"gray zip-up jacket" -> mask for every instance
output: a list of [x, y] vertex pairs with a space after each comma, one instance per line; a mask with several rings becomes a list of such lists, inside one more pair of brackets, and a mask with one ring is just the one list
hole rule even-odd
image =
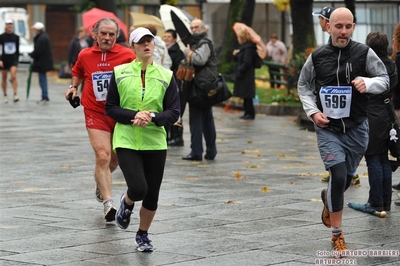
[[[323, 46], [315, 50], [307, 59], [302, 69], [298, 84], [298, 93], [304, 109], [309, 119], [315, 113], [323, 111], [319, 94], [320, 89], [324, 86], [352, 86], [352, 98], [349, 117], [338, 119], [329, 118], [330, 122], [327, 128], [336, 131], [344, 131], [359, 124], [367, 118], [368, 94], [379, 94], [389, 90], [389, 78], [385, 66], [372, 49], [365, 45], [351, 40], [347, 46], [343, 48], [339, 48], [329, 44]], [[357, 78], [363, 79], [366, 85], [366, 93], [360, 93], [351, 85], [351, 81]]]

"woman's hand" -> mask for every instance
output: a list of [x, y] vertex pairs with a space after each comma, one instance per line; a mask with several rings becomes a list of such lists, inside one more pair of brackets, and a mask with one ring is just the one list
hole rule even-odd
[[131, 121], [133, 124], [133, 126], [145, 127], [152, 121], [151, 112], [149, 111], [139, 111]]

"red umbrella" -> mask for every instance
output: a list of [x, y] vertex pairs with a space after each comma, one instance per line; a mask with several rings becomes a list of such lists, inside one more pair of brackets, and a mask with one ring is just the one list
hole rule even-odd
[[85, 28], [88, 33], [92, 36], [91, 29], [92, 27], [99, 19], [108, 17], [109, 18], [115, 19], [118, 23], [119, 26], [124, 33], [127, 38], [129, 38], [126, 24], [113, 13], [97, 8], [93, 8], [88, 11], [83, 13], [82, 16], [83, 27]]
[[243, 23], [237, 22], [235, 22], [232, 28], [236, 35], [237, 35], [242, 31], [246, 31], [250, 34], [251, 40], [252, 42], [256, 44], [257, 48], [257, 52], [260, 58], [264, 60], [267, 55], [267, 53], [266, 46], [259, 35], [250, 27]]

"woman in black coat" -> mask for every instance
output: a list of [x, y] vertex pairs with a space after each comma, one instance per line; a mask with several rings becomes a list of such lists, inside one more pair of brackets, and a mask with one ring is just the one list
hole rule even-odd
[[237, 63], [236, 64], [236, 75], [234, 87], [234, 91], [233, 95], [239, 97], [243, 98], [243, 104], [244, 114], [240, 119], [251, 120], [255, 120], [255, 109], [253, 103], [253, 99], [255, 96], [255, 69], [253, 65], [255, 59], [258, 55], [256, 51], [256, 45], [251, 42], [250, 35], [245, 31], [243, 31], [238, 34], [238, 42], [240, 46], [239, 48], [233, 51], [234, 59]]
[[390, 139], [389, 132], [391, 128], [391, 123], [389, 115], [384, 99], [391, 98], [398, 83], [398, 78], [395, 64], [387, 56], [388, 40], [386, 34], [375, 31], [367, 35], [366, 43], [378, 55], [385, 65], [390, 79], [390, 90], [384, 94], [370, 94], [368, 109], [369, 135], [369, 141], [367, 150], [365, 155], [368, 171], [368, 177], [370, 188], [369, 193], [368, 204], [377, 211], [390, 211], [392, 194], [392, 170], [388, 155], [389, 143]]
[[44, 33], [44, 24], [40, 22], [36, 22], [32, 27], [35, 31], [36, 35], [34, 38], [34, 52], [30, 53], [30, 57], [33, 58], [33, 62], [32, 69], [33, 72], [38, 72], [39, 76], [39, 84], [42, 90], [42, 99], [37, 104], [46, 104], [49, 100], [48, 91], [48, 87], [46, 73], [47, 72], [54, 69], [51, 49], [51, 45], [49, 37], [45, 31]]
[[[164, 32], [163, 40], [166, 45], [168, 49], [168, 53], [171, 58], [172, 62], [171, 70], [173, 71], [173, 75], [175, 76], [180, 64], [185, 58], [183, 52], [176, 41], [177, 39], [177, 35], [176, 31], [172, 29], [169, 29]], [[182, 117], [185, 111], [186, 103], [183, 92], [182, 90], [179, 90], [180, 102], [181, 109], [180, 110], [180, 117], [178, 121], [173, 125], [166, 129], [168, 138], [167, 139], [169, 146], [184, 146], [183, 134], [183, 130]], [[180, 80], [176, 79], [179, 84]]]

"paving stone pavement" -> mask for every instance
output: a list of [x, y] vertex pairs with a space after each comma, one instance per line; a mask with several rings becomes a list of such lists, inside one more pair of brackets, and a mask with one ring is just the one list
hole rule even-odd
[[[316, 264], [399, 265], [400, 235], [399, 225], [400, 207], [392, 205], [392, 211], [383, 219], [344, 207], [343, 227], [348, 247], [360, 253], [339, 261], [329, 261], [331, 231], [323, 226], [320, 219], [322, 207], [320, 192], [325, 186], [319, 179], [326, 174], [317, 150], [315, 133], [300, 128], [294, 116], [276, 116], [259, 114], [253, 122], [240, 120], [241, 111], [214, 107], [218, 154], [215, 161], [190, 162], [180, 159], [191, 151], [187, 112], [184, 117], [185, 147], [173, 147], [169, 149], [157, 215], [149, 232], [155, 248], [153, 253], [137, 252], [134, 238], [138, 225], [139, 202], [135, 208], [130, 227], [123, 231], [113, 223], [104, 223], [102, 205], [94, 199], [94, 157], [84, 125], [82, 108], [73, 109], [63, 96], [70, 80], [59, 80], [55, 74], [49, 75], [50, 101], [47, 105], [35, 104], [40, 97], [37, 74], [33, 75], [30, 99], [25, 99], [27, 70], [21, 66], [18, 73], [20, 102], [5, 104], [0, 100], [0, 265], [63, 265], [68, 266], [135, 265], [217, 266], [248, 265], [311, 265]], [[366, 202], [369, 190], [365, 162], [362, 161], [357, 173], [361, 176], [361, 185], [352, 187], [345, 193], [345, 202]], [[126, 187], [122, 172], [118, 168], [113, 174], [113, 198], [116, 203]], [[394, 251], [394, 255], [373, 253], [375, 251]], [[394, 183], [400, 181], [399, 174], [394, 173]], [[397, 192], [393, 192], [393, 199], [397, 199]]]

